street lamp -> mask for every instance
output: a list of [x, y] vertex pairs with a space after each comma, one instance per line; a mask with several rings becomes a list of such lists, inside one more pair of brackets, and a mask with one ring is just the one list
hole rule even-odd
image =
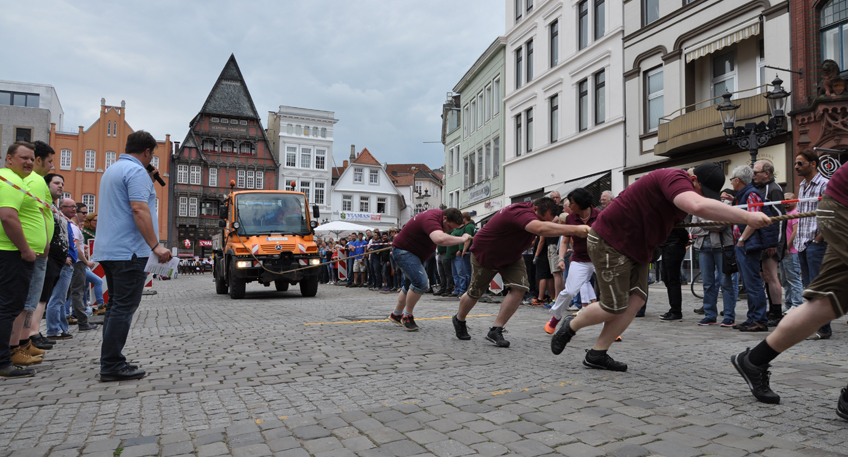
[[756, 161], [759, 147], [763, 146], [772, 138], [787, 131], [783, 129], [786, 100], [790, 94], [781, 87], [783, 82], [777, 75], [772, 83], [773, 89], [764, 95], [768, 103], [770, 118], [768, 122], [752, 123], [747, 123], [743, 126], [736, 126], [737, 109], [742, 105], [735, 104], [730, 101], [732, 94], [727, 91], [722, 95], [724, 101], [716, 107], [720, 116], [724, 133], [728, 142], [744, 149], [748, 149], [751, 156], [751, 168]]

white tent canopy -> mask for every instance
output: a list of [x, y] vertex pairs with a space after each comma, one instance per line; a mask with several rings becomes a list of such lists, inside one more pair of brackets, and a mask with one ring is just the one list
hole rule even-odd
[[313, 230], [317, 233], [333, 233], [338, 237], [342, 234], [357, 233], [372, 229], [372, 227], [341, 221], [333, 221], [326, 224], [320, 225]]

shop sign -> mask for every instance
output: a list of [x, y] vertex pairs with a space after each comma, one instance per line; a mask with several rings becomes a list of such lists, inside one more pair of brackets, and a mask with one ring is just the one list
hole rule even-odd
[[367, 213], [341, 212], [340, 213], [340, 219], [344, 221], [381, 221], [381, 214]]
[[475, 188], [468, 193], [468, 204], [472, 204], [487, 198], [490, 196], [491, 186], [489, 182], [487, 182], [482, 185]]
[[203, 247], [212, 247], [212, 240], [198, 240], [198, 246]]

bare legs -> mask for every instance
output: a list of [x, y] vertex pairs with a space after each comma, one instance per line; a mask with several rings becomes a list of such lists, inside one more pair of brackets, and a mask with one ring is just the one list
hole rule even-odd
[[623, 333], [634, 319], [636, 314], [646, 301], [640, 296], [632, 293], [629, 297], [628, 305], [624, 313], [620, 314], [613, 314], [606, 311], [601, 308], [599, 303], [593, 303], [584, 307], [582, 311], [569, 323], [570, 328], [576, 332], [583, 328], [603, 323], [604, 326], [593, 348], [596, 350], [608, 350], [617, 337]]
[[39, 302], [36, 309], [33, 314], [28, 327], [24, 327], [23, 334], [22, 336], [29, 337], [39, 334], [40, 324], [45, 311], [46, 306], [46, 302]]
[[777, 352], [783, 352], [813, 334], [823, 325], [838, 317], [834, 311], [828, 298], [818, 298], [811, 301], [806, 301], [791, 313], [787, 314], [780, 322], [778, 326], [766, 339], [767, 344]]
[[[511, 287], [503, 301], [493, 326], [498, 327], [503, 327], [508, 321], [518, 308], [526, 290]], [[476, 304], [478, 300], [470, 297], [466, 292], [461, 298], [457, 317], [460, 321], [464, 321], [471, 310]]]
[[422, 295], [417, 293], [410, 289], [407, 293], [404, 293], [402, 288], [398, 296], [398, 301], [395, 310], [395, 314], [401, 314], [403, 311], [411, 315], [415, 306], [421, 297]]

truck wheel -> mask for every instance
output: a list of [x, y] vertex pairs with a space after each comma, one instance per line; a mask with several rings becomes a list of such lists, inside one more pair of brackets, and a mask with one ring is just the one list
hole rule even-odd
[[317, 276], [314, 277], [302, 279], [299, 283], [302, 296], [305, 297], [314, 297], [317, 293], [319, 281]]
[[228, 287], [226, 282], [223, 277], [219, 273], [219, 269], [217, 264], [213, 266], [213, 273], [216, 291], [217, 294], [223, 295], [228, 293]]
[[236, 278], [235, 271], [235, 262], [232, 262], [230, 270], [229, 291], [230, 297], [233, 299], [242, 299], [245, 295], [246, 283], [244, 279], [240, 279]]
[[289, 282], [285, 280], [276, 280], [275, 283], [275, 287], [277, 291], [287, 291], [289, 287]]

